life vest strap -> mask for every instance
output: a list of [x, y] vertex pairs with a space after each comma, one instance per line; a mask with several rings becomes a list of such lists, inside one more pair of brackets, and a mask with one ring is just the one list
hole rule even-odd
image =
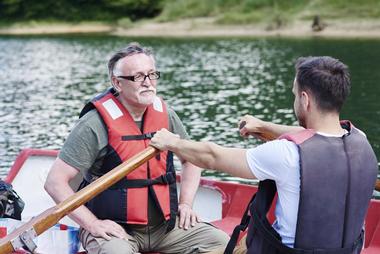
[[[167, 173], [162, 175], [156, 178], [152, 179], [123, 179], [108, 188], [110, 189], [114, 189], [133, 188], [142, 188], [157, 184], [168, 185], [175, 183], [176, 183], [176, 177], [174, 172], [169, 172]], [[83, 179], [83, 180], [79, 188], [79, 189], [83, 188], [89, 184], [87, 180]]]
[[155, 184], [159, 184], [166, 185], [171, 184], [176, 182], [176, 178], [174, 172], [169, 172], [167, 173], [162, 175], [156, 178], [152, 179], [139, 179], [127, 180], [125, 183], [125, 188], [141, 188], [150, 186]]
[[149, 132], [151, 133], [146, 133], [139, 135], [130, 135], [122, 136], [122, 141], [140, 140], [142, 140], [151, 139], [154, 135], [157, 132]]
[[256, 193], [252, 198], [247, 207], [245, 211], [241, 220], [240, 224], [235, 227], [228, 243], [224, 252], [224, 254], [232, 254], [234, 249], [237, 244], [237, 243], [240, 233], [246, 230], [249, 224], [251, 217], [248, 213], [250, 206], [251, 202], [252, 203], [256, 196]]

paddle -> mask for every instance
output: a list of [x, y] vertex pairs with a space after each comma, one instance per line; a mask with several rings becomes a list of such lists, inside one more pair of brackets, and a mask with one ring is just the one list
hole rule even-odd
[[[269, 132], [267, 133], [257, 132], [253, 132], [248, 134], [252, 134], [252, 135], [265, 141], [268, 141], [273, 140], [277, 138], [273, 133], [269, 133]], [[239, 126], [239, 130], [243, 128], [246, 124], [246, 121], [242, 121]]]
[[376, 180], [375, 189], [376, 191], [380, 191], [380, 180], [378, 179]]
[[[254, 132], [251, 134], [265, 141], [268, 141], [273, 140], [277, 138], [273, 133], [264, 133]], [[376, 180], [375, 189], [376, 191], [380, 191], [380, 180], [378, 179]], [[246, 125], [246, 121], [242, 121], [239, 126], [239, 129], [241, 129]]]
[[32, 252], [36, 247], [32, 239], [39, 235], [57, 223], [60, 219], [91, 199], [101, 192], [120, 180], [125, 176], [160, 152], [155, 148], [150, 146], [128, 160], [113, 169], [87, 186], [57, 205], [46, 210], [23, 225], [4, 238], [0, 240], [0, 254], [10, 253], [21, 247], [25, 246]]

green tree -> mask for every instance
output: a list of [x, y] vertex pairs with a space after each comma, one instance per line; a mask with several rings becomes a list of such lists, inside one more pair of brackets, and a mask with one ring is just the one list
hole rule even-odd
[[128, 17], [132, 20], [135, 20], [152, 17], [159, 15], [163, 7], [162, 2], [165, 0], [45, 0], [41, 1], [35, 0], [0, 0], [0, 19], [3, 21], [30, 20], [44, 20], [48, 19], [68, 21], [92, 20], [97, 21], [115, 21], [124, 17]]

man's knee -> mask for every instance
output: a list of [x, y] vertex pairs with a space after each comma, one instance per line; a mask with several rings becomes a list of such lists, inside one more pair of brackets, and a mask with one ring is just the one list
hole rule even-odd
[[88, 254], [128, 254], [137, 253], [139, 248], [137, 241], [133, 236], [127, 235], [126, 239], [117, 238], [112, 236], [111, 240], [107, 240], [101, 237], [95, 237], [85, 230], [81, 229], [80, 234], [80, 240], [84, 248]]
[[113, 238], [109, 241], [104, 241], [99, 247], [99, 254], [130, 254], [137, 253], [138, 251], [136, 247], [127, 240], [126, 239], [114, 238]]
[[225, 232], [219, 229], [215, 228], [210, 233], [208, 239], [209, 237], [209, 240], [217, 245], [222, 246], [226, 246], [230, 238]]
[[219, 229], [218, 229], [211, 225], [206, 225], [202, 227], [205, 229], [202, 233], [201, 238], [202, 246], [205, 248], [206, 252], [211, 251], [220, 250], [224, 250], [224, 249], [227, 245], [230, 238], [225, 232]]

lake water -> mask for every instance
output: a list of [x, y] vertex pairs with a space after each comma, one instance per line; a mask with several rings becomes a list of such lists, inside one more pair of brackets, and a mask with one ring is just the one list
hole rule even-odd
[[[380, 108], [378, 104], [380, 97], [380, 41], [374, 40], [280, 39], [273, 38], [269, 39], [193, 39], [124, 38], [99, 36], [68, 36], [0, 37], [0, 177], [6, 174], [19, 151], [24, 148], [38, 148], [59, 149], [77, 118], [80, 110], [85, 102], [108, 87], [106, 63], [113, 51], [122, 47], [133, 40], [152, 48], [156, 55], [158, 69], [163, 73], [159, 82], [158, 91], [178, 113], [192, 138], [198, 140], [210, 140], [222, 145], [249, 147], [259, 144], [257, 140], [240, 138], [237, 131], [237, 121], [242, 114], [253, 114], [263, 119], [285, 124], [297, 124], [292, 108], [293, 100], [291, 89], [294, 76], [294, 63], [299, 56], [320, 55], [329, 55], [341, 60], [350, 67], [352, 79], [352, 93], [342, 112], [342, 119], [349, 119], [359, 128], [366, 132], [378, 158], [380, 158]], [[213, 175], [219, 178], [234, 180], [223, 174], [216, 174], [207, 170], [206, 175]]]

